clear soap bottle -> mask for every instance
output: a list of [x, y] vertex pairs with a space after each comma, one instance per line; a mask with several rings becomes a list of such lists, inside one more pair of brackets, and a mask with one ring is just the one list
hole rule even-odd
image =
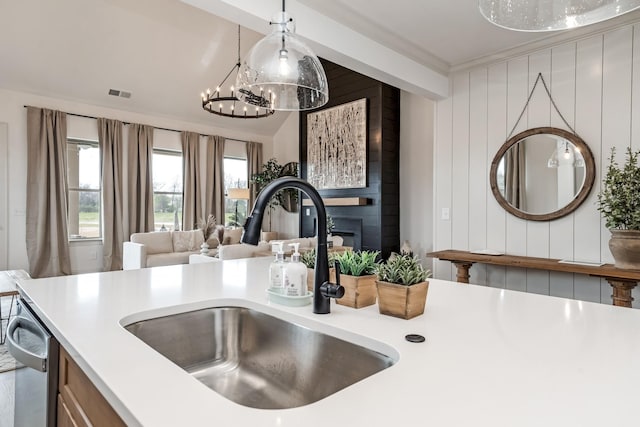
[[285, 265], [285, 281], [284, 279], [285, 287], [285, 294], [290, 297], [303, 296], [307, 295], [307, 268], [300, 260], [299, 243], [292, 243], [288, 245], [294, 247], [294, 252], [290, 262]]
[[275, 258], [270, 265], [269, 274], [269, 283], [270, 289], [276, 292], [285, 294], [284, 281], [284, 270], [285, 266], [283, 246], [283, 242], [275, 242], [271, 245], [276, 252]]

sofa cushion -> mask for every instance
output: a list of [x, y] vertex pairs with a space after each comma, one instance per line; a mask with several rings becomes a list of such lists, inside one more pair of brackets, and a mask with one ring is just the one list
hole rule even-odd
[[220, 243], [215, 235], [211, 235], [207, 241], [207, 245], [208, 244], [210, 249], [214, 249], [218, 247]]
[[147, 267], [152, 267], [173, 265], [180, 264], [188, 264], [189, 260], [189, 255], [200, 252], [196, 251], [192, 251], [190, 252], [180, 252], [162, 253], [150, 255], [147, 256]]
[[254, 256], [254, 253], [258, 252], [269, 251], [269, 243], [260, 243], [256, 246], [242, 243], [242, 244], [227, 245], [223, 245], [219, 247], [218, 252], [218, 258], [222, 260], [236, 259], [245, 258], [250, 258]]
[[130, 241], [134, 243], [144, 244], [147, 255], [152, 255], [152, 254], [173, 252], [173, 246], [171, 232], [150, 232], [146, 233], [135, 233], [130, 236]]
[[201, 230], [197, 229], [198, 230], [182, 231], [176, 231], [172, 232], [173, 248], [173, 252], [181, 252], [194, 251], [198, 250], [204, 241], [203, 234]]
[[223, 246], [224, 245], [226, 245], [239, 244], [242, 236], [243, 230], [243, 228], [239, 227], [240, 228], [230, 229], [225, 229], [224, 234]]

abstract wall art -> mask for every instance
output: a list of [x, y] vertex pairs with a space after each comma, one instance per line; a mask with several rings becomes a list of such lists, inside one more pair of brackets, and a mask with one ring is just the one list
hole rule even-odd
[[367, 159], [367, 135], [366, 98], [362, 99], [312, 113], [307, 114], [307, 181], [318, 189], [362, 188], [366, 187]]

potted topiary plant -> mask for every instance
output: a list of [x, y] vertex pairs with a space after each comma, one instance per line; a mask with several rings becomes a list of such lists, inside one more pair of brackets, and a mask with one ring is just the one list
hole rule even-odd
[[611, 230], [611, 237], [609, 241], [609, 247], [615, 261], [615, 267], [623, 269], [640, 269], [640, 168], [638, 164], [638, 157], [640, 151], [633, 152], [631, 148], [627, 148], [626, 162], [621, 168], [615, 160], [615, 148], [612, 148], [607, 171], [602, 184], [602, 189], [598, 196], [598, 209], [605, 219], [607, 228]]
[[393, 254], [387, 261], [376, 265], [375, 270], [378, 279], [375, 281], [377, 290], [379, 311], [382, 314], [408, 319], [421, 315], [424, 311], [428, 288], [427, 278], [431, 275], [430, 271], [425, 269], [419, 262], [417, 258], [408, 254]]
[[[271, 157], [262, 167], [262, 171], [251, 176], [250, 183], [256, 186], [256, 191], [259, 192], [266, 186], [274, 180], [284, 176], [298, 176], [298, 170], [297, 163], [289, 163], [282, 165], [278, 163], [277, 159]], [[297, 212], [298, 204], [298, 192], [296, 189], [286, 188], [277, 192], [271, 199], [268, 204], [269, 224], [269, 232], [272, 232], [272, 215], [275, 209], [279, 206], [289, 212]], [[275, 239], [277, 237], [271, 236]]]
[[[301, 261], [307, 268], [307, 287], [309, 291], [313, 291], [314, 285], [315, 274], [316, 252], [315, 248], [301, 253]], [[331, 267], [335, 264], [335, 253], [328, 252], [328, 257], [330, 280], [331, 282], [335, 283], [335, 268]]]
[[335, 258], [340, 268], [340, 283], [345, 289], [345, 293], [343, 297], [336, 300], [337, 304], [343, 305], [355, 308], [360, 308], [375, 304], [376, 298], [375, 276], [374, 272], [380, 251], [346, 251], [335, 255]]

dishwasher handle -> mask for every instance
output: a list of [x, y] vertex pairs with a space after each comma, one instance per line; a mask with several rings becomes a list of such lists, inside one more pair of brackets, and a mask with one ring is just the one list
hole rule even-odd
[[7, 334], [7, 344], [10, 354], [18, 361], [28, 367], [40, 372], [47, 372], [47, 354], [42, 355], [34, 353], [22, 347], [14, 338], [14, 334], [17, 329], [23, 329], [32, 333], [41, 338], [44, 344], [43, 348], [47, 348], [48, 335], [34, 322], [26, 318], [19, 316], [13, 318], [8, 327]]

